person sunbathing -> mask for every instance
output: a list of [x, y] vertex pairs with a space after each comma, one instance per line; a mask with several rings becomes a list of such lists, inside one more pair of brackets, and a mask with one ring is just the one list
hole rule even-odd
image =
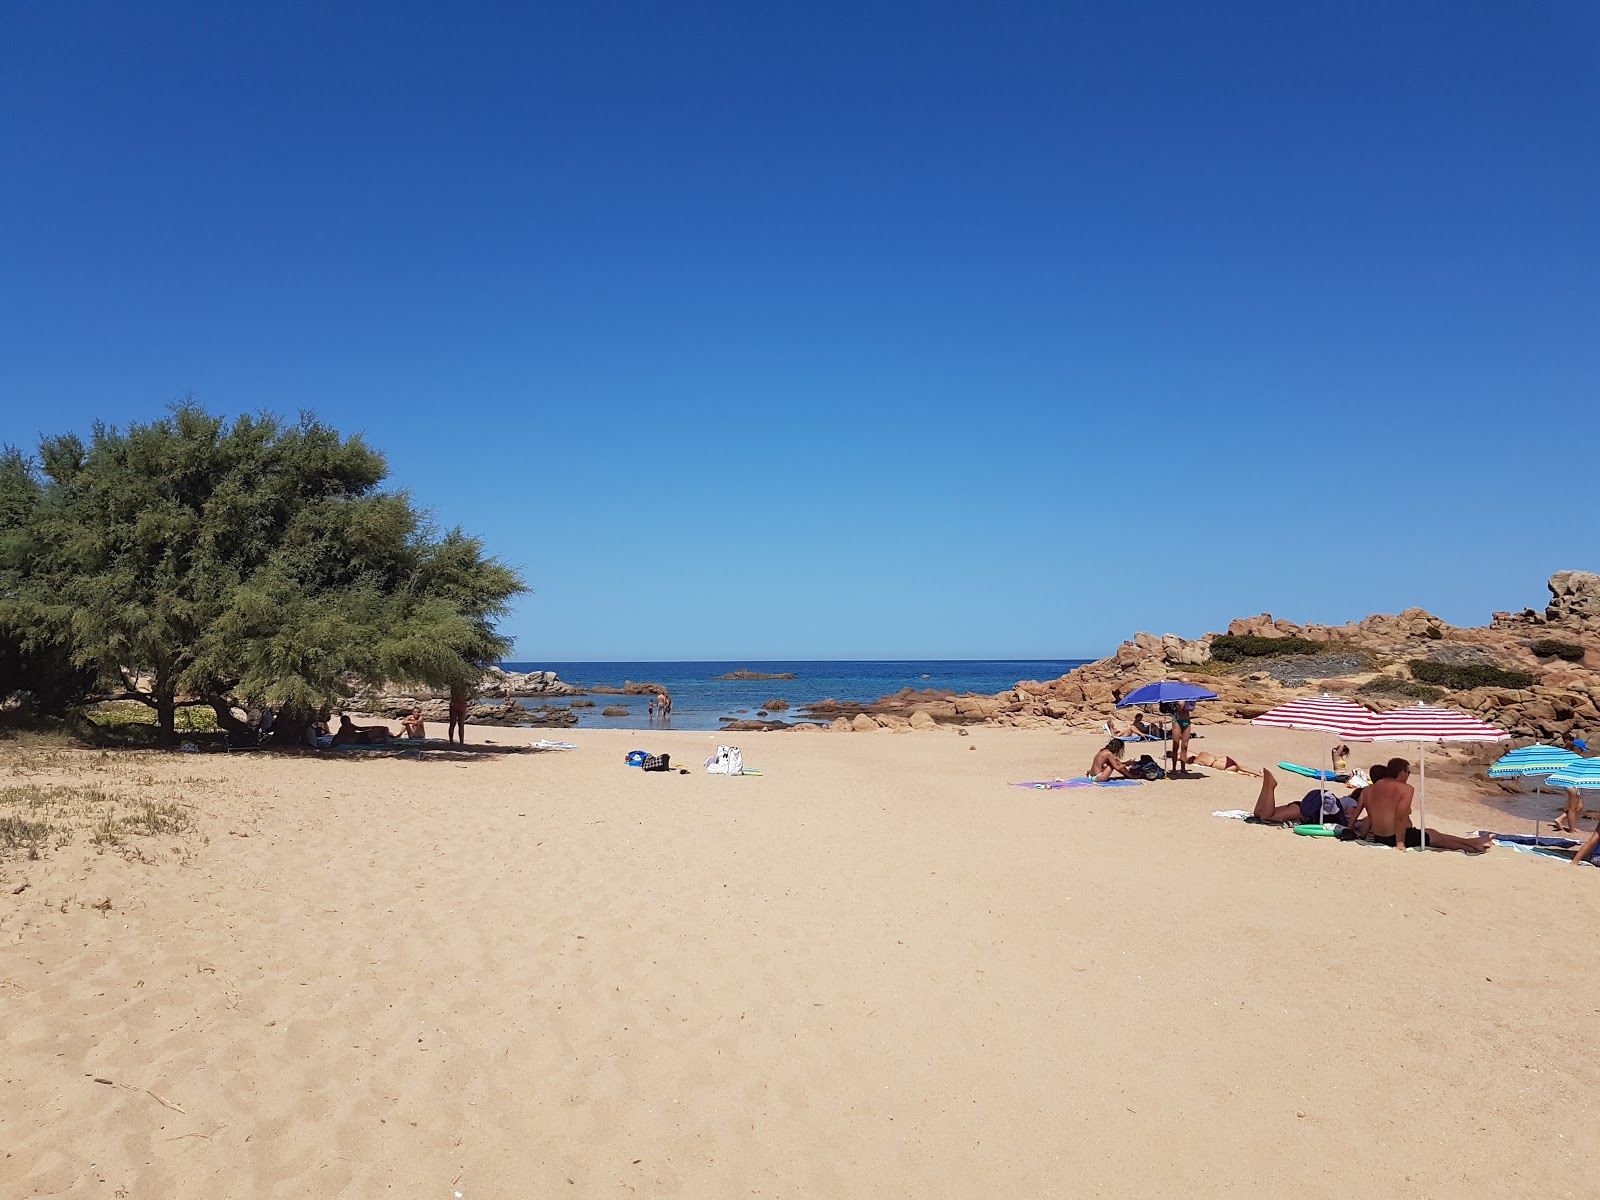
[[1110, 737], [1134, 740], [1164, 740], [1166, 733], [1165, 727], [1147, 722], [1144, 712], [1136, 712], [1131, 725], [1125, 730], [1119, 730], [1114, 719], [1109, 719], [1103, 724]]
[[401, 719], [400, 726], [400, 737], [408, 739], [425, 739], [426, 735], [424, 719], [419, 706], [413, 708], [409, 714]]
[[1262, 782], [1253, 814], [1256, 820], [1264, 823], [1321, 824], [1349, 825], [1349, 817], [1343, 801], [1334, 793], [1321, 788], [1313, 789], [1297, 802], [1278, 806], [1275, 796], [1277, 780], [1269, 768], [1261, 772]]
[[1365, 834], [1370, 840], [1393, 847], [1423, 848], [1479, 854], [1487, 851], [1492, 843], [1491, 835], [1485, 834], [1475, 838], [1467, 838], [1441, 833], [1429, 827], [1420, 831], [1411, 824], [1411, 806], [1415, 792], [1409, 783], [1410, 766], [1407, 760], [1394, 758], [1385, 765], [1385, 776], [1362, 791], [1351, 823], [1358, 822], [1364, 813], [1370, 819]]
[[1185, 760], [1186, 765], [1196, 765], [1226, 772], [1260, 778], [1262, 774], [1243, 767], [1230, 756], [1218, 756], [1205, 751], [1201, 751], [1188, 756]]
[[1095, 755], [1087, 775], [1097, 782], [1108, 782], [1114, 775], [1131, 779], [1130, 768], [1121, 758], [1125, 745], [1121, 739], [1113, 738]]
[[352, 722], [347, 714], [340, 712], [339, 717], [340, 725], [333, 735], [332, 746], [351, 744], [383, 745], [391, 741], [392, 736], [387, 726], [360, 726]]

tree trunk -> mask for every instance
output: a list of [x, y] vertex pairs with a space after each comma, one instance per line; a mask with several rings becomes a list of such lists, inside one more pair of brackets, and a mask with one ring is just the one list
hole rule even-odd
[[175, 726], [175, 714], [176, 710], [175, 697], [169, 693], [157, 693], [154, 698], [158, 721], [160, 743], [170, 745], [176, 741]]
[[207, 701], [214, 713], [219, 726], [230, 734], [247, 735], [253, 733], [251, 726], [234, 715], [231, 703], [226, 699], [215, 697], [207, 697]]
[[158, 740], [160, 744], [170, 745], [176, 742], [175, 725], [176, 701], [175, 689], [164, 673], [158, 669], [154, 674], [152, 681], [151, 695], [158, 719]]

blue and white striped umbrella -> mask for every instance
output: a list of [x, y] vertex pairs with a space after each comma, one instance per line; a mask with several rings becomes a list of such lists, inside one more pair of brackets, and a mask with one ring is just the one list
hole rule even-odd
[[1548, 776], [1545, 783], [1552, 788], [1569, 788], [1577, 790], [1600, 790], [1600, 759], [1578, 759]]
[[1576, 754], [1559, 747], [1535, 744], [1510, 752], [1495, 762], [1488, 770], [1489, 778], [1507, 778], [1548, 775], [1574, 762], [1584, 761]]

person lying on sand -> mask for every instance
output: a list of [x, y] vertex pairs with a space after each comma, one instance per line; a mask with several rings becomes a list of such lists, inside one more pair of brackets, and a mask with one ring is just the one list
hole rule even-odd
[[1107, 745], [1097, 752], [1087, 773], [1088, 776], [1098, 782], [1106, 782], [1115, 775], [1125, 778], [1131, 778], [1129, 766], [1121, 758], [1125, 745], [1121, 739], [1113, 738]]
[[425, 724], [420, 707], [414, 707], [409, 714], [401, 719], [400, 726], [400, 737], [408, 739], [422, 739], [426, 738]]
[[1366, 813], [1370, 820], [1366, 835], [1370, 840], [1393, 847], [1403, 845], [1406, 849], [1422, 846], [1425, 833], [1426, 849], [1457, 850], [1473, 854], [1486, 852], [1492, 843], [1491, 836], [1486, 834], [1475, 838], [1465, 838], [1441, 833], [1431, 828], [1419, 832], [1411, 823], [1411, 806], [1415, 791], [1409, 784], [1410, 765], [1406, 759], [1393, 758], [1385, 766], [1386, 775], [1361, 792], [1353, 822]]
[[1349, 825], [1349, 816], [1342, 800], [1332, 792], [1321, 788], [1313, 789], [1297, 802], [1281, 805], [1276, 804], [1275, 794], [1278, 781], [1269, 768], [1262, 771], [1262, 783], [1253, 815], [1259, 821], [1266, 823], [1323, 824]]
[[348, 744], [363, 744], [382, 745], [391, 741], [392, 736], [387, 726], [359, 726], [352, 722], [347, 714], [340, 712], [339, 717], [340, 724], [333, 736], [332, 745], [337, 746]]
[[1218, 756], [1205, 751], [1201, 751], [1190, 755], [1185, 760], [1186, 765], [1196, 765], [1226, 772], [1260, 778], [1261, 774], [1243, 767], [1230, 756]]
[[1108, 719], [1105, 723], [1105, 727], [1110, 737], [1150, 740], [1163, 740], [1166, 735], [1165, 727], [1147, 721], [1146, 715], [1142, 712], [1136, 712], [1131, 725], [1125, 730], [1119, 730], [1114, 719]]

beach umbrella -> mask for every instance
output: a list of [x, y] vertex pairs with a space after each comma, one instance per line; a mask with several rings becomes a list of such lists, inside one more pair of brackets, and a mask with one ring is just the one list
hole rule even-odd
[[1545, 783], [1552, 787], [1568, 788], [1583, 791], [1593, 791], [1600, 790], [1600, 759], [1585, 759], [1579, 758], [1545, 777]]
[[1140, 687], [1116, 703], [1118, 708], [1140, 705], [1174, 702], [1214, 700], [1218, 694], [1197, 686], [1173, 680], [1163, 680]]
[[1418, 823], [1422, 849], [1426, 849], [1425, 815], [1425, 749], [1428, 742], [1495, 742], [1509, 740], [1510, 733], [1455, 710], [1421, 704], [1383, 711], [1377, 714], [1370, 730], [1360, 735], [1361, 740], [1377, 742], [1417, 742], [1419, 746], [1419, 810]]
[[[1162, 680], [1137, 688], [1117, 702], [1117, 708], [1168, 703], [1195, 702], [1217, 699], [1217, 694], [1195, 685], [1173, 680]], [[1181, 764], [1177, 763], [1169, 726], [1165, 726], [1163, 759], [1171, 759], [1174, 774]]]
[[[1584, 761], [1576, 754], [1563, 748], [1536, 743], [1512, 751], [1498, 759], [1488, 770], [1489, 777], [1494, 779], [1509, 778], [1532, 778], [1536, 780], [1535, 794], [1540, 795], [1549, 775], [1572, 763]], [[1534, 837], [1538, 836], [1539, 821], [1536, 809]]]
[[[1318, 697], [1301, 698], [1279, 706], [1251, 720], [1253, 726], [1300, 729], [1329, 733], [1338, 738], [1361, 740], [1376, 720], [1376, 714], [1364, 706], [1350, 700], [1325, 693]], [[1326, 778], [1319, 773], [1318, 779]]]

